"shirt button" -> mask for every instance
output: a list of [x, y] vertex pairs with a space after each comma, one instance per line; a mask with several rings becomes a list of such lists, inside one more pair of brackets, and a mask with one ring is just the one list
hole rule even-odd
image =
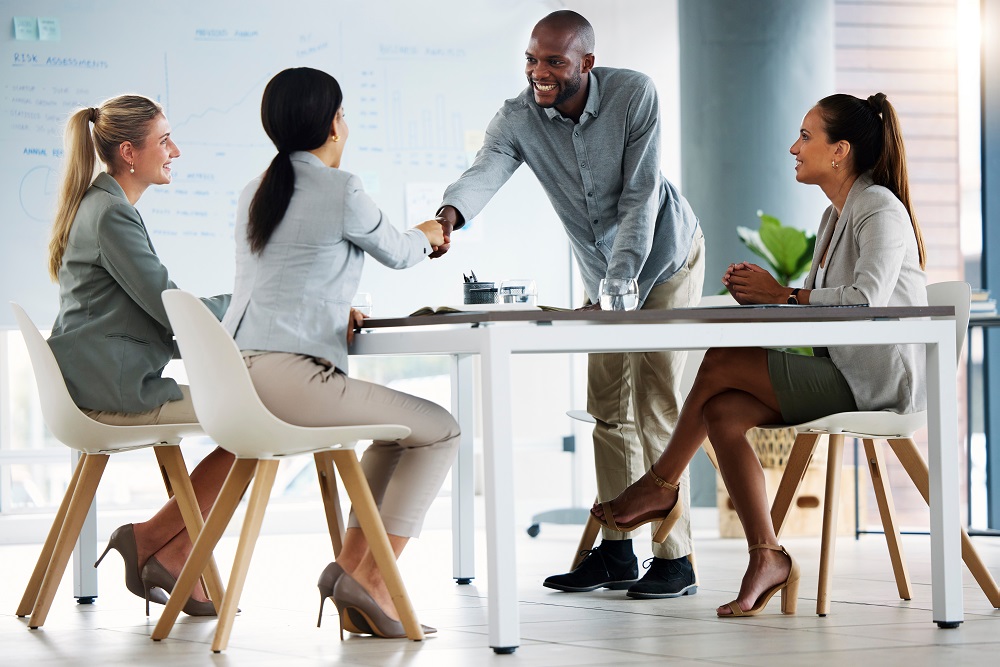
[[574, 137], [579, 137], [579, 132], [574, 132]]
[[602, 241], [597, 241], [596, 244], [598, 247], [602, 245]]
[[581, 168], [586, 168], [587, 166], [588, 165], [584, 162], [582, 163], [581, 164]]
[[598, 224], [598, 220], [594, 219], [596, 220], [593, 220], [593, 224], [596, 225]]
[[589, 197], [593, 197], [593, 192], [588, 192], [587, 195]]

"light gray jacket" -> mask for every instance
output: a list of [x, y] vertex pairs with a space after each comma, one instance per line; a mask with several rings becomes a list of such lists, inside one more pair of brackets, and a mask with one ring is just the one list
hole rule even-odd
[[[819, 229], [812, 267], [805, 282], [811, 305], [867, 304], [874, 307], [891, 306], [926, 306], [926, 275], [919, 265], [918, 249], [909, 216], [901, 201], [886, 188], [873, 183], [869, 172], [860, 176], [852, 186], [839, 219], [833, 205], [827, 209]], [[924, 347], [916, 345], [830, 347], [829, 352], [832, 360], [847, 380], [860, 410], [889, 410], [899, 413], [908, 413], [924, 410], [926, 406]], [[821, 257], [828, 244], [826, 268], [822, 284], [815, 284]]]
[[290, 155], [295, 175], [294, 191], [288, 209], [260, 255], [251, 253], [247, 235], [249, 207], [263, 176], [253, 179], [240, 194], [235, 230], [236, 276], [232, 304], [222, 322], [242, 349], [302, 354], [327, 359], [343, 372], [348, 371], [347, 334], [350, 305], [359, 284], [366, 252], [388, 267], [398, 269], [415, 265], [432, 251], [425, 235], [415, 228], [403, 233], [396, 229], [363, 190], [359, 177], [329, 166], [308, 152], [295, 152]]
[[[113, 176], [102, 172], [86, 192], [73, 222], [59, 274], [60, 308], [49, 341], [73, 400], [82, 408], [133, 414], [150, 410], [183, 397], [174, 379], [160, 377], [163, 369], [175, 352], [173, 335], [161, 298], [162, 290], [176, 288], [155, 252], [141, 217]], [[220, 319], [229, 302], [229, 294], [203, 300]]]

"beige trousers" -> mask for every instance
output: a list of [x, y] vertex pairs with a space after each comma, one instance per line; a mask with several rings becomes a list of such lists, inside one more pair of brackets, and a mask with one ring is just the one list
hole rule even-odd
[[198, 422], [191, 399], [189, 387], [185, 385], [179, 385], [183, 398], [179, 400], [170, 401], [149, 411], [138, 413], [123, 413], [84, 409], [83, 413], [95, 421], [114, 426], [133, 426], [167, 424], [186, 424]]
[[[411, 428], [411, 435], [402, 440], [388, 442], [376, 441], [364, 451], [361, 463], [388, 534], [414, 538], [419, 534], [425, 514], [440, 489], [457, 453], [460, 433], [459, 426], [449, 412], [435, 403], [375, 384], [350, 378], [323, 361], [303, 355], [271, 352], [244, 358], [261, 401], [278, 418], [293, 424], [310, 427], [373, 424], [400, 424]], [[360, 527], [352, 511], [349, 527]]]
[[[588, 355], [588, 412], [597, 419], [593, 434], [598, 494], [602, 501], [611, 500], [642, 476], [663, 451], [675, 427], [682, 402], [679, 387], [687, 352], [647, 352], [643, 353], [605, 353]], [[643, 310], [696, 306], [701, 298], [704, 282], [704, 238], [699, 229], [685, 266], [667, 281], [653, 288], [642, 306]], [[660, 558], [676, 559], [693, 553], [690, 523], [690, 500], [689, 473], [686, 468], [681, 480], [680, 498], [684, 513], [663, 544], [653, 544], [653, 555]], [[614, 540], [627, 539], [631, 535], [603, 528], [603, 539]]]

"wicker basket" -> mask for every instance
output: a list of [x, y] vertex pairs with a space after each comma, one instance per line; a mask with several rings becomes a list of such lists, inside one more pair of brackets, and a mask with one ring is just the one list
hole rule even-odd
[[[753, 447], [761, 463], [763, 468], [784, 468], [786, 464], [796, 437], [796, 432], [793, 427], [786, 428], [753, 428], [747, 434], [747, 439]], [[827, 448], [824, 442], [819, 442], [815, 448], [811, 465], [824, 465], [827, 457]]]

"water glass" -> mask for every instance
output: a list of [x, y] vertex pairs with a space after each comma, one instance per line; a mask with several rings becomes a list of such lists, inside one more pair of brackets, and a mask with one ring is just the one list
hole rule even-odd
[[351, 303], [351, 308], [355, 309], [367, 317], [372, 316], [372, 297], [370, 293], [360, 292], [356, 294]]
[[537, 298], [537, 288], [535, 282], [529, 279], [509, 279], [502, 281], [500, 289], [500, 294], [502, 303], [509, 304], [523, 304], [535, 307]]
[[628, 311], [635, 310], [639, 304], [637, 280], [633, 279], [624, 279], [609, 278], [601, 280], [599, 285], [601, 310]]

